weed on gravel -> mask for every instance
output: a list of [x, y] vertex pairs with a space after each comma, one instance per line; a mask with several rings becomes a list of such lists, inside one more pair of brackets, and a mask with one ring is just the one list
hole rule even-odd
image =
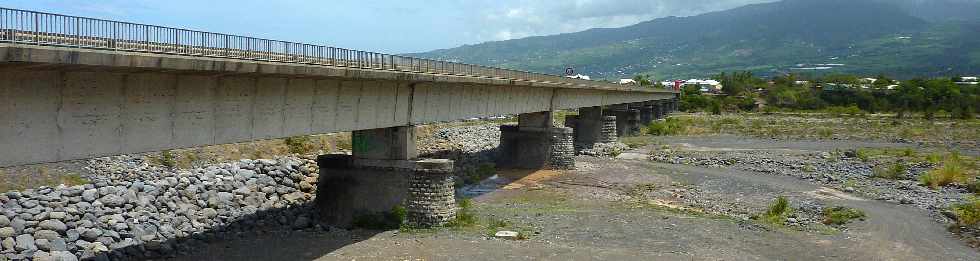
[[791, 206], [787, 198], [781, 196], [778, 197], [772, 202], [764, 213], [752, 217], [754, 219], [768, 224], [780, 226], [784, 225], [788, 216], [794, 211]]
[[824, 219], [822, 223], [826, 225], [833, 225], [840, 226], [845, 225], [856, 219], [863, 221], [866, 216], [864, 212], [858, 209], [848, 207], [840, 206], [836, 206], [834, 207], [828, 207], [823, 210], [823, 215]]

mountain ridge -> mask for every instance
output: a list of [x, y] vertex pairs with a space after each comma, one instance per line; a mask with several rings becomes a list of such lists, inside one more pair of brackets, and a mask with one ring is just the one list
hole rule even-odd
[[[874, 0], [786, 0], [778, 2], [755, 4], [688, 17], [663, 17], [620, 28], [595, 28], [578, 32], [483, 43], [410, 55], [558, 74], [568, 66], [597, 78], [615, 79], [640, 74], [650, 74], [660, 78], [674, 78], [710, 75], [729, 70], [748, 70], [763, 74], [789, 73], [796, 64], [848, 63], [853, 65], [828, 71], [852, 73], [879, 73], [907, 75], [911, 72], [918, 72], [923, 76], [944, 73], [976, 71], [980, 66], [980, 51], [970, 45], [978, 42], [963, 36], [979, 28], [976, 23], [928, 21], [913, 15], [902, 6]], [[951, 57], [951, 53], [965, 50], [967, 59]], [[915, 60], [907, 60], [905, 56], [889, 50], [904, 50]], [[875, 65], [868, 61], [893, 62]]]

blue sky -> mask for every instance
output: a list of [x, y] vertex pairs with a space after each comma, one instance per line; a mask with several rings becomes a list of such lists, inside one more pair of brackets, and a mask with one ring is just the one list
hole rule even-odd
[[0, 0], [0, 6], [57, 13], [234, 34], [390, 53], [418, 52], [483, 42], [579, 31], [596, 27], [619, 27], [670, 15], [684, 16], [731, 8], [750, 3], [767, 2], [771, 0], [418, 0], [165, 0]]

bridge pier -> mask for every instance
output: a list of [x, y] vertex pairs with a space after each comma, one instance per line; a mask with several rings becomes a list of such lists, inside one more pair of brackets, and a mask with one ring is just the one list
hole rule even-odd
[[570, 115], [566, 117], [565, 126], [573, 129], [574, 148], [578, 151], [593, 148], [596, 143], [609, 143], [617, 141], [617, 120], [616, 116], [604, 116], [602, 106], [589, 107], [579, 108], [579, 115]]
[[663, 119], [666, 111], [666, 105], [664, 102], [660, 101], [655, 101], [653, 102], [654, 116], [654, 120], [659, 120]]
[[375, 216], [382, 216], [400, 206], [406, 207], [406, 224], [417, 227], [427, 227], [443, 225], [455, 218], [455, 194], [453, 178], [453, 161], [436, 159], [419, 160], [416, 146], [415, 129], [412, 125], [386, 128], [354, 131], [352, 135], [352, 155], [341, 154], [323, 155], [317, 159], [321, 171], [316, 205], [319, 207], [321, 215], [327, 222], [335, 225], [349, 227], [359, 219]]
[[648, 102], [643, 102], [639, 104], [640, 112], [640, 123], [643, 125], [647, 125], [655, 120], [654, 110], [653, 106], [654, 106], [652, 101], [646, 101]]
[[506, 125], [500, 126], [501, 134], [499, 149], [498, 166], [506, 168], [537, 169], [547, 168], [554, 169], [574, 169], [573, 129], [565, 127], [554, 127], [552, 121], [553, 112], [540, 112], [519, 114], [518, 125]]
[[640, 111], [630, 107], [630, 104], [619, 104], [615, 105], [610, 105], [608, 110], [606, 113], [607, 116], [616, 116], [617, 137], [625, 137], [636, 136], [640, 134]]

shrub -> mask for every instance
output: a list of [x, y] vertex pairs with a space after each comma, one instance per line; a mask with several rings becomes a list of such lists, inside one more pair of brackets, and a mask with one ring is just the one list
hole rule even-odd
[[975, 226], [980, 224], [980, 198], [976, 197], [968, 197], [964, 203], [955, 204], [950, 208], [952, 208], [952, 212], [956, 215], [957, 221], [960, 225], [969, 226]]
[[711, 114], [716, 115], [720, 115], [722, 111], [721, 104], [721, 103], [716, 100], [712, 100], [709, 105], [709, 107]]
[[862, 117], [866, 115], [866, 112], [862, 110], [856, 105], [852, 105], [847, 107], [839, 106], [832, 106], [825, 109], [826, 113], [836, 117], [849, 116], [860, 116]]
[[854, 219], [861, 219], [863, 220], [866, 216], [864, 212], [860, 210], [852, 208], [840, 206], [832, 207], [824, 208], [822, 213], [824, 217], [823, 224], [828, 225], [844, 225], [848, 223]]
[[871, 156], [871, 152], [869, 150], [865, 149], [857, 149], [855, 152], [855, 157], [863, 161], [867, 161], [869, 160]]
[[876, 166], [873, 170], [873, 176], [875, 177], [887, 179], [901, 179], [905, 174], [907, 170], [906, 166], [901, 163], [894, 163], [889, 166], [881, 165]]
[[177, 165], [176, 156], [173, 151], [169, 150], [166, 150], [161, 152], [157, 159], [157, 163], [165, 167], [170, 169], [174, 169]]
[[964, 184], [968, 184], [975, 178], [964, 169], [964, 164], [960, 158], [958, 153], [954, 152], [946, 156], [941, 166], [921, 176], [920, 179], [921, 183], [934, 189], [955, 183]]
[[825, 139], [828, 139], [833, 137], [833, 130], [829, 128], [818, 128], [817, 131], [818, 136]]
[[295, 154], [308, 154], [314, 151], [315, 147], [310, 137], [308, 136], [296, 136], [292, 137], [289, 137], [284, 140], [289, 152]]
[[469, 199], [462, 199], [457, 202], [458, 209], [455, 220], [451, 221], [447, 226], [454, 227], [467, 227], [475, 225], [478, 221], [476, 215], [472, 209], [472, 201]]
[[654, 135], [660, 136], [671, 135], [677, 135], [681, 133], [686, 130], [686, 126], [679, 120], [675, 118], [667, 118], [666, 120], [654, 122], [647, 127], [649, 134]]
[[784, 197], [780, 196], [771, 203], [766, 211], [760, 216], [755, 217], [763, 222], [776, 225], [781, 225], [784, 223], [787, 216], [793, 212], [792, 208], [791, 208], [788, 200]]

